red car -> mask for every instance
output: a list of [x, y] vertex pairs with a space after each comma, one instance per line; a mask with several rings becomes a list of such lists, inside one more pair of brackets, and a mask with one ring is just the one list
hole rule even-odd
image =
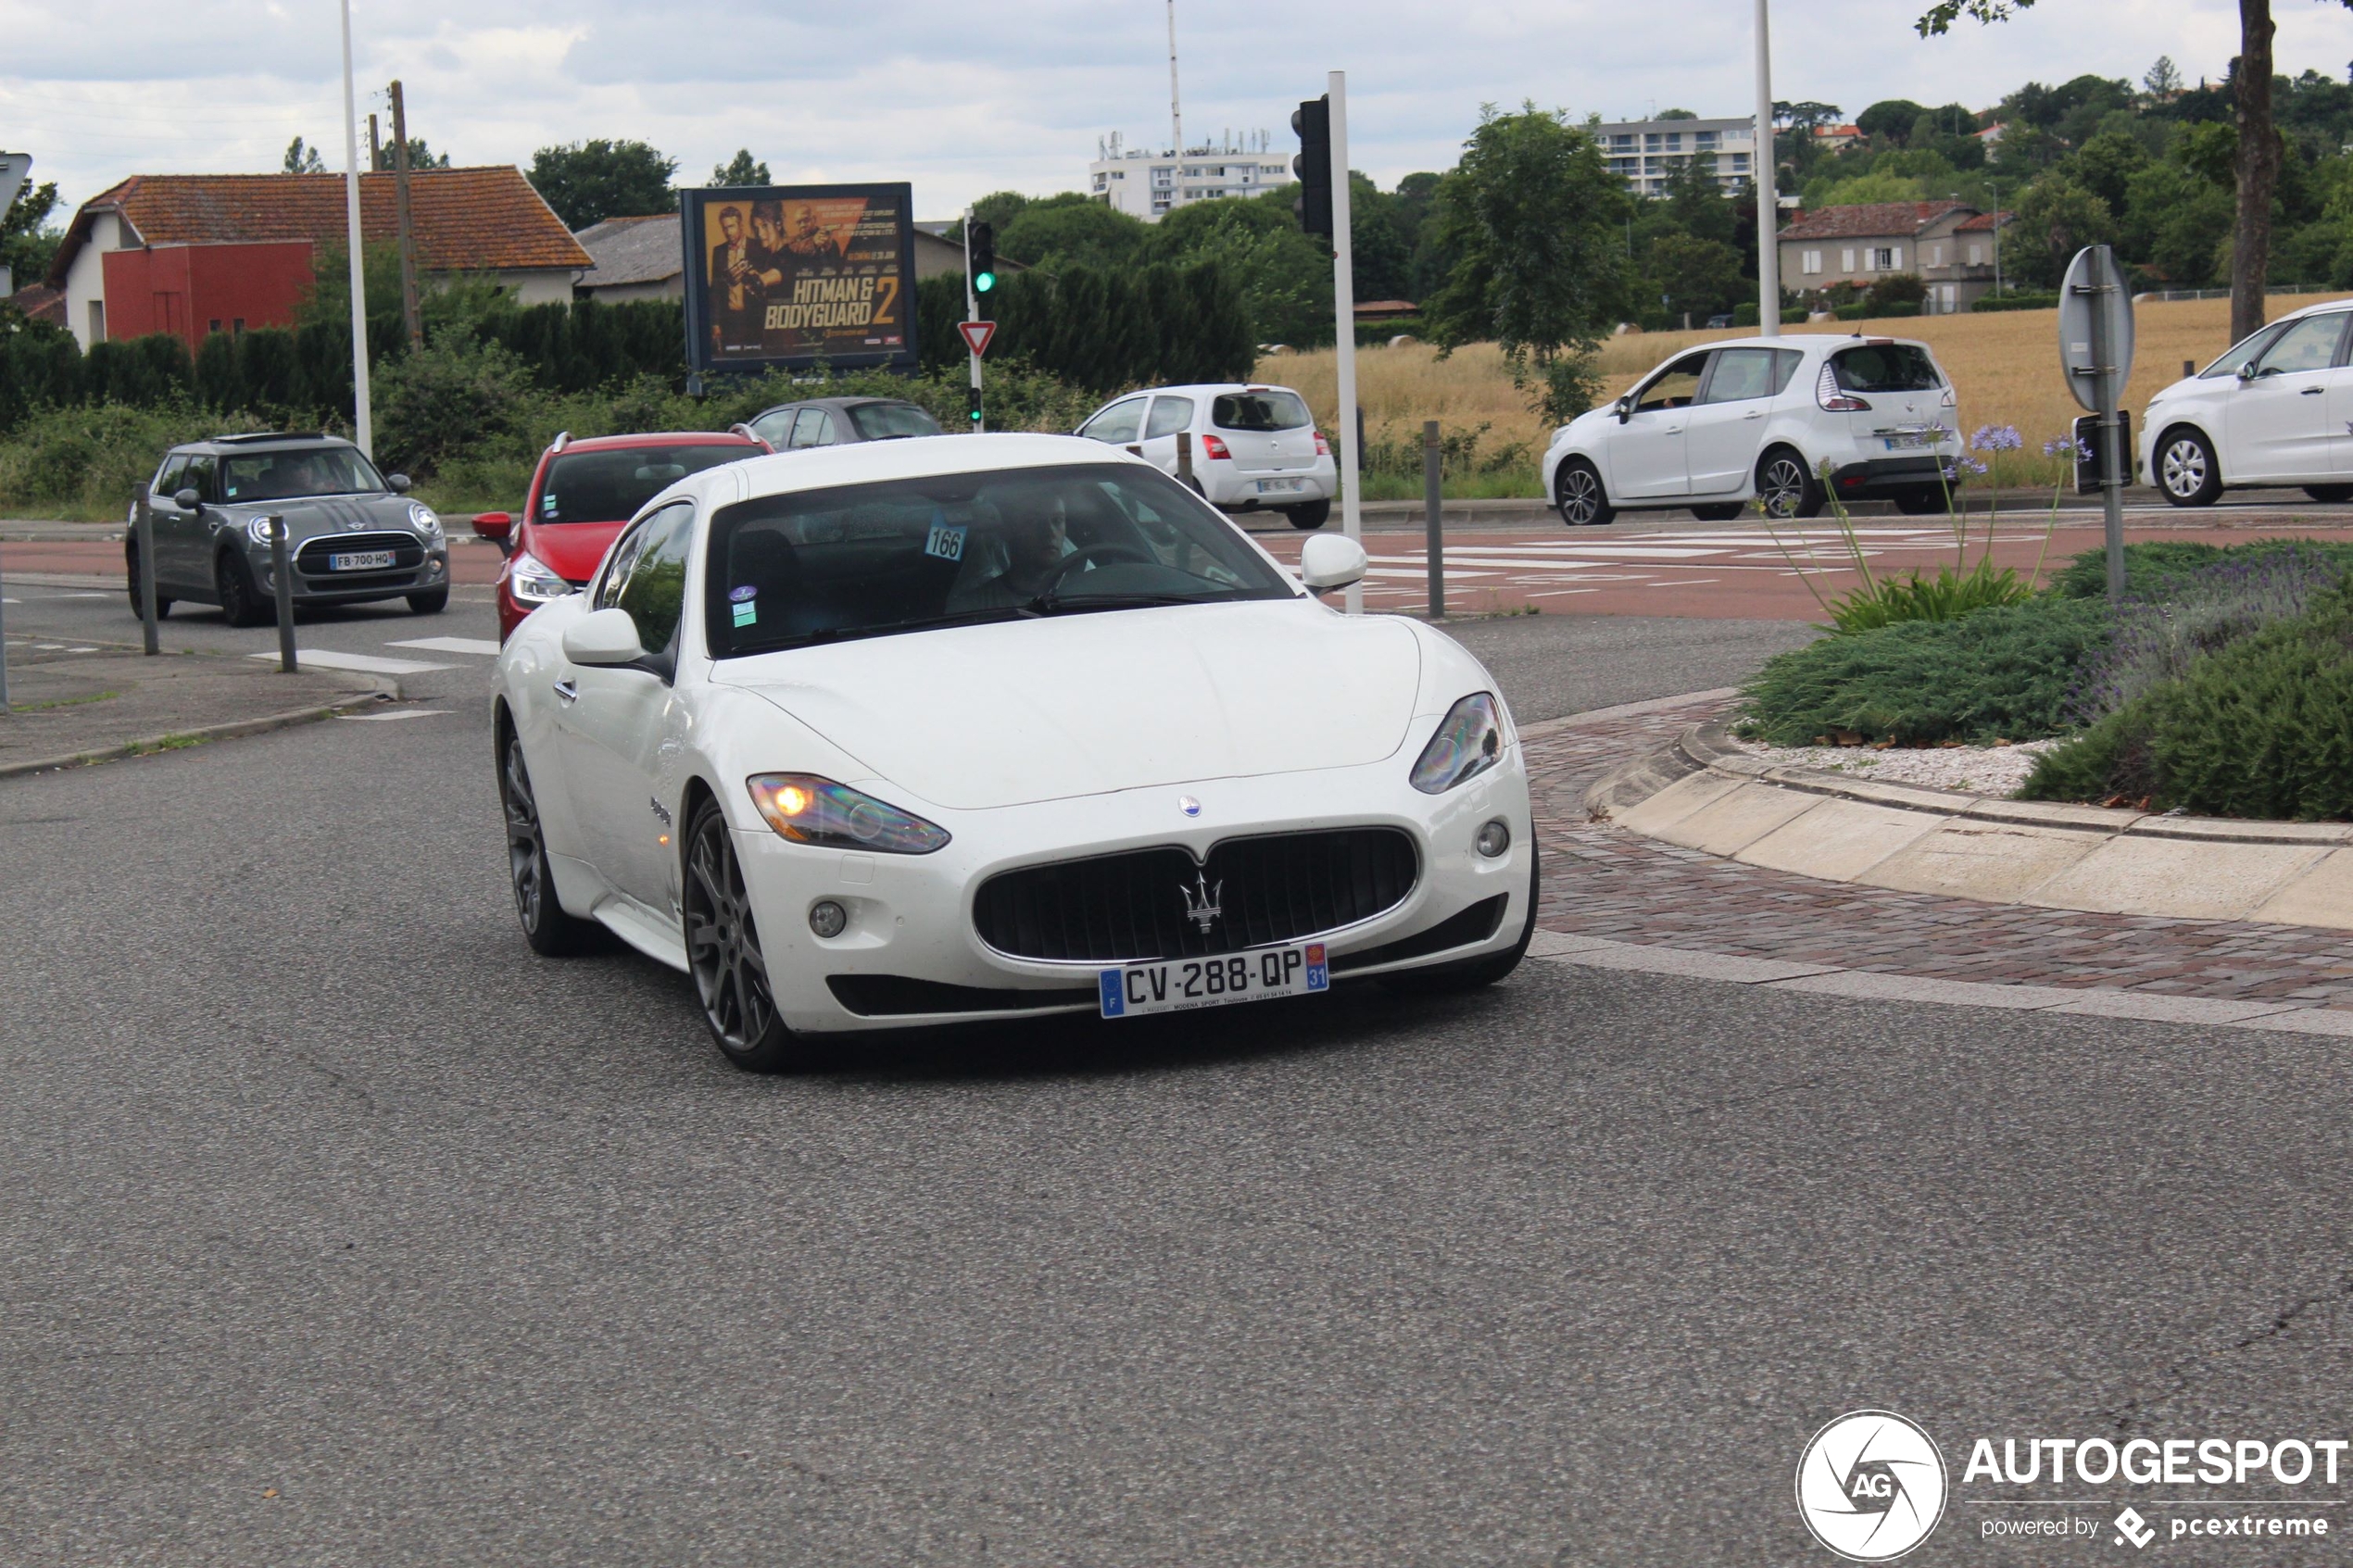
[[657, 494], [684, 475], [772, 450], [765, 441], [739, 432], [640, 433], [579, 439], [559, 434], [535, 467], [522, 515], [488, 511], [472, 519], [475, 533], [498, 545], [508, 558], [497, 581], [501, 642], [539, 605], [570, 594], [587, 583], [623, 526]]

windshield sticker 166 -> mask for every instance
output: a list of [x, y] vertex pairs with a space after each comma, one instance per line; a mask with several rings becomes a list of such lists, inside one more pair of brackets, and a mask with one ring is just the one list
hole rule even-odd
[[[2047, 1546], [2068, 1537], [2105, 1553], [2194, 1541], [2199, 1549], [2238, 1542], [2259, 1549], [2249, 1561], [2267, 1562], [2288, 1541], [2324, 1542], [2332, 1531], [2328, 1510], [2345, 1502], [2335, 1488], [2353, 1439], [2312, 1437], [2032, 1437], [1973, 1438], [1958, 1484], [1949, 1484], [1942, 1453], [1924, 1427], [1891, 1411], [1865, 1410], [1841, 1416], [1818, 1431], [1804, 1450], [1796, 1474], [1796, 1497], [1800, 1516], [1819, 1544], [1847, 1562], [1885, 1562], [1906, 1554], [1932, 1533], [1949, 1506], [1967, 1509], [1981, 1540]], [[2135, 1487], [2131, 1498], [2087, 1496], [2087, 1488]], [[2007, 1495], [1969, 1495], [1975, 1488], [2002, 1488]]]

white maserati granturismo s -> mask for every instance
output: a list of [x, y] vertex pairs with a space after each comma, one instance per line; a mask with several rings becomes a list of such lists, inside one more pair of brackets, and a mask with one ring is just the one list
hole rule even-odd
[[1149, 462], [1076, 437], [950, 435], [761, 457], [690, 475], [649, 503], [619, 537], [586, 589], [536, 608], [507, 644], [497, 665], [494, 714], [513, 893], [526, 938], [543, 955], [577, 950], [595, 923], [691, 977], [710, 1028], [730, 1060], [761, 1071], [807, 1064], [829, 1034], [1083, 1010], [1112, 1019], [1316, 993], [1369, 977], [1426, 990], [1485, 985], [1513, 970], [1532, 932], [1538, 885], [1527, 775], [1511, 716], [1487, 671], [1446, 635], [1402, 617], [1347, 618], [1317, 597], [1365, 574], [1363, 547], [1343, 536], [1312, 538], [1295, 579], [1220, 513]]

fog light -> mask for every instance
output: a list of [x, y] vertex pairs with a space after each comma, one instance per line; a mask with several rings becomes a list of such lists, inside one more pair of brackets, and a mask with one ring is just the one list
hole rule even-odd
[[830, 938], [839, 935], [846, 928], [848, 921], [847, 911], [840, 904], [832, 900], [822, 900], [812, 906], [809, 914], [809, 923], [813, 933], [821, 938]]
[[1491, 859], [1503, 856], [1510, 847], [1511, 834], [1508, 825], [1502, 819], [1490, 821], [1479, 829], [1475, 841], [1476, 848], [1481, 856]]

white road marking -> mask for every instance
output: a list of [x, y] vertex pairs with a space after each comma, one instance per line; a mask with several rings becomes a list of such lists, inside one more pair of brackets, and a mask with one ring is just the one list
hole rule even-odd
[[[297, 663], [327, 669], [341, 669], [371, 673], [396, 674], [418, 673], [458, 668], [454, 665], [383, 658], [376, 656], [297, 648]], [[274, 662], [280, 656], [274, 651], [248, 655], [252, 659]]]
[[387, 642], [386, 646], [410, 648], [433, 652], [474, 655], [496, 658], [501, 650], [499, 643], [491, 640], [445, 636]]
[[430, 709], [402, 709], [397, 711], [361, 714], [344, 714], [337, 717], [349, 721], [387, 721], [444, 715], [452, 710]]
[[[1427, 576], [1427, 569], [1422, 567], [1408, 569], [1372, 567], [1367, 570], [1366, 577], [1386, 578], [1421, 578]], [[1485, 571], [1475, 571], [1454, 572], [1450, 562], [1448, 576], [1460, 576], [1467, 578], [1492, 576], [1494, 572]]]

